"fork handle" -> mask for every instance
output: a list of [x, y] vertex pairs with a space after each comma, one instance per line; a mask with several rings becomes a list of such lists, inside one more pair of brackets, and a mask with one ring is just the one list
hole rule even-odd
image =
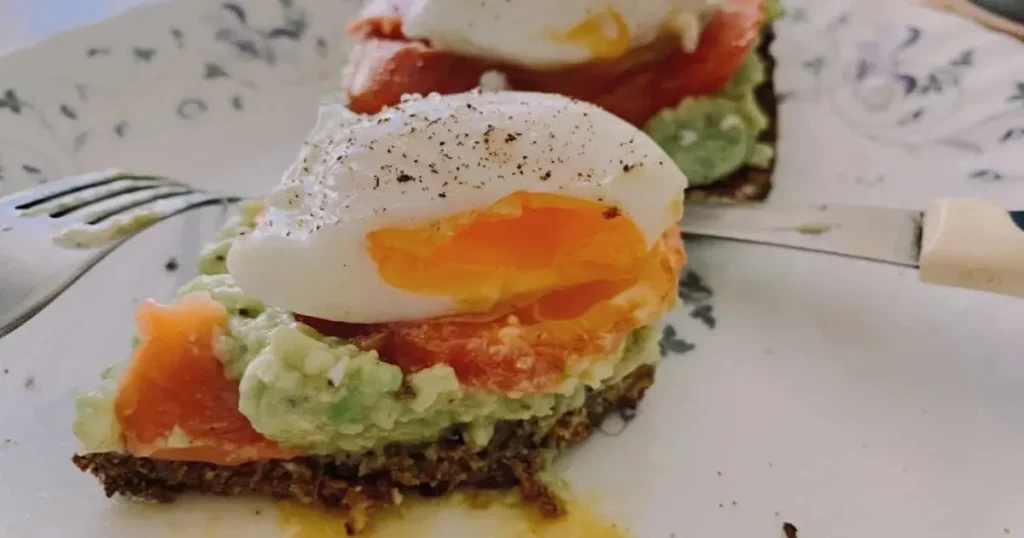
[[986, 291], [1024, 298], [1024, 211], [1009, 212], [988, 201], [970, 198], [948, 198], [934, 201], [924, 213], [919, 277], [924, 282]]

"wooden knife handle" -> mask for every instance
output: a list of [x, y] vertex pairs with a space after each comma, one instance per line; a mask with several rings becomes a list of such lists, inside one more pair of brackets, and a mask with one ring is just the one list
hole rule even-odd
[[1015, 37], [1024, 40], [1024, 22], [1022, 5], [1019, 0], [918, 0], [926, 5], [942, 10], [948, 11], [973, 20], [992, 29]]
[[935, 200], [924, 214], [919, 276], [922, 282], [988, 291], [1011, 296], [1024, 297], [1024, 212], [1009, 212], [989, 201], [967, 198], [952, 198]]

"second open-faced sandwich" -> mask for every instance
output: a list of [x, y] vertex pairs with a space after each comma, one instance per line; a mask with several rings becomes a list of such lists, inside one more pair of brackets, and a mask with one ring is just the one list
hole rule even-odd
[[398, 103], [404, 94], [457, 93], [475, 88], [524, 90], [562, 94], [594, 103], [639, 127], [656, 140], [690, 179], [690, 197], [724, 200], [762, 200], [770, 190], [774, 153], [776, 109], [771, 77], [773, 69], [768, 47], [772, 37], [770, 23], [781, 12], [777, 0], [383, 0], [371, 0], [349, 27], [355, 42], [342, 78], [353, 110], [367, 114]]
[[635, 407], [653, 381], [658, 357], [654, 323], [673, 306], [685, 257], [679, 228], [686, 178], [656, 143], [629, 124], [596, 106], [545, 93], [474, 93], [412, 99], [374, 115], [357, 116], [341, 106], [325, 107], [298, 160], [266, 203], [248, 203], [202, 256], [201, 274], [183, 288], [172, 304], [143, 303], [137, 314], [137, 341], [129, 361], [108, 371], [98, 389], [79, 396], [74, 430], [82, 445], [75, 464], [98, 477], [108, 492], [168, 501], [181, 492], [283, 496], [345, 510], [351, 531], [362, 529], [375, 509], [399, 503], [405, 493], [440, 494], [461, 486], [500, 488], [520, 486], [524, 500], [555, 516], [562, 508], [540, 477], [552, 455], [585, 439], [608, 413]]

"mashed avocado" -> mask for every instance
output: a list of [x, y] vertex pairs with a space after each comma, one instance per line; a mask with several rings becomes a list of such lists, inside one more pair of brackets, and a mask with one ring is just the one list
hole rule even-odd
[[685, 99], [675, 108], [662, 110], [646, 124], [645, 130], [666, 152], [686, 175], [691, 186], [707, 185], [736, 171], [747, 162], [756, 142], [757, 132], [746, 120], [739, 102], [724, 98], [695, 97]]
[[[223, 305], [229, 314], [227, 329], [216, 337], [216, 351], [228, 375], [239, 380], [240, 395], [239, 408], [259, 432], [284, 446], [301, 448], [313, 455], [375, 450], [388, 443], [431, 441], [456, 427], [469, 443], [480, 447], [489, 441], [497, 420], [554, 419], [564, 412], [583, 405], [587, 391], [619, 380], [637, 367], [658, 360], [656, 332], [649, 327], [636, 330], [619, 350], [610, 356], [597, 358], [552, 394], [510, 395], [461, 386], [450, 366], [439, 365], [404, 376], [398, 367], [381, 360], [375, 351], [361, 349], [341, 339], [325, 336], [296, 320], [289, 312], [268, 306], [258, 299], [245, 295], [226, 271], [223, 260], [234, 238], [252, 228], [263, 205], [249, 204], [218, 233], [216, 241], [203, 251], [199, 264], [201, 274], [180, 289], [179, 296], [201, 292]], [[120, 450], [122, 446], [121, 433], [112, 408], [117, 389], [117, 369], [110, 369], [97, 390], [79, 395], [76, 404], [77, 413], [74, 430], [85, 452]], [[174, 442], [188, 444], [179, 430]]]
[[265, 307], [260, 301], [245, 296], [228, 275], [207, 275], [198, 277], [181, 289], [181, 294], [205, 291], [229, 310], [229, 330], [218, 337], [218, 349], [229, 375], [240, 377], [240, 409], [259, 432], [285, 446], [302, 448], [311, 453], [332, 453], [370, 450], [391, 442], [415, 442], [435, 439], [446, 429], [458, 425], [468, 439], [481, 445], [489, 440], [495, 421], [553, 416], [582, 405], [588, 384], [596, 386], [619, 380], [639, 365], [657, 360], [655, 332], [649, 328], [637, 330], [619, 351], [581, 376], [586, 382], [568, 384], [558, 393], [515, 397], [484, 390], [462, 388], [451, 368], [442, 364], [405, 376], [397, 367], [381, 360], [374, 351], [363, 350], [340, 339], [322, 336], [284, 311]]
[[[732, 78], [718, 94], [707, 96], [687, 97], [676, 106], [663, 109], [645, 124], [643, 130], [661, 146], [687, 176], [691, 186], [707, 185], [727, 177], [744, 166], [769, 168], [774, 157], [774, 150], [770, 145], [757, 141], [768, 125], [768, 120], [756, 101], [754, 92], [766, 79], [766, 64], [755, 46]], [[766, 7], [766, 19], [768, 23], [782, 15], [782, 9], [778, 0], [768, 0]]]
[[120, 450], [122, 445], [121, 430], [114, 412], [114, 402], [118, 387], [118, 377], [120, 370], [120, 366], [115, 366], [106, 369], [101, 376], [102, 380], [98, 388], [92, 391], [82, 393], [77, 396], [75, 404], [76, 410], [73, 431], [81, 443], [83, 452], [100, 452]]
[[768, 24], [783, 16], [785, 12], [780, 0], [768, 0], [766, 7], [766, 20]]
[[222, 274], [227, 272], [226, 260], [229, 248], [234, 239], [255, 227], [257, 217], [265, 207], [265, 203], [258, 201], [244, 201], [238, 204], [238, 213], [229, 219], [215, 235], [214, 240], [205, 246], [201, 252], [198, 264], [198, 272], [203, 275]]
[[[304, 334], [293, 326], [275, 328], [268, 347], [255, 358], [240, 381], [240, 408], [258, 431], [286, 446], [300, 447], [311, 453], [330, 453], [360, 451], [377, 448], [387, 443], [433, 441], [448, 428], [458, 425], [466, 439], [479, 447], [488, 443], [497, 420], [553, 417], [583, 404], [586, 390], [581, 384], [566, 394], [548, 394], [513, 397], [489, 391], [461, 387], [451, 367], [439, 365], [405, 376], [408, 388], [403, 391], [403, 375], [396, 366], [381, 361], [374, 352], [364, 352], [350, 345], [330, 345]], [[637, 366], [654, 358], [652, 330], [644, 330], [623, 347], [614, 378], [620, 378]]]

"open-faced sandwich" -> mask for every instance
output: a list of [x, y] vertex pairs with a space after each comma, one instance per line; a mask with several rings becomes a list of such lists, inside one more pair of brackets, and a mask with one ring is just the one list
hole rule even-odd
[[399, 503], [404, 493], [441, 494], [461, 486], [493, 488], [521, 487], [522, 497], [549, 515], [559, 514], [560, 504], [540, 477], [554, 454], [585, 439], [608, 413], [635, 407], [653, 381], [658, 355], [654, 323], [673, 306], [685, 257], [679, 228], [686, 178], [659, 146], [633, 126], [598, 107], [552, 94], [516, 92], [471, 93], [411, 99], [374, 115], [357, 116], [342, 106], [326, 106], [298, 159], [266, 202], [249, 203], [203, 254], [199, 273], [169, 305], [144, 302], [137, 312], [137, 340], [130, 360], [108, 371], [98, 389], [79, 396], [74, 430], [82, 445], [74, 463], [97, 476], [108, 492], [168, 501], [181, 492], [285, 497], [345, 510], [351, 531], [360, 530], [375, 509]]
[[773, 70], [768, 48], [771, 37], [770, 22], [781, 12], [776, 0], [394, 0], [370, 0], [349, 28], [355, 42], [342, 77], [353, 110], [368, 114], [398, 103], [404, 94], [460, 93], [476, 87], [558, 93], [596, 104], [639, 127], [656, 140], [686, 174], [690, 182], [689, 197], [722, 200], [758, 200], [766, 197], [771, 187], [775, 135], [776, 109], [771, 77]]

